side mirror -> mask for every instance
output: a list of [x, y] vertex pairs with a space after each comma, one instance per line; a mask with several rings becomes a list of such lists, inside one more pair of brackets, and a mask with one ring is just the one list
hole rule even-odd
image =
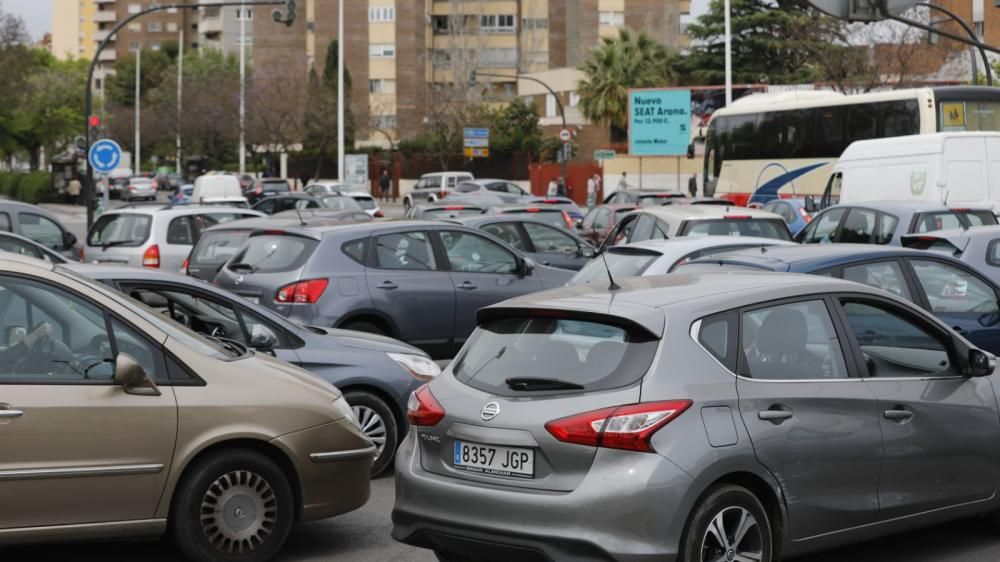
[[262, 352], [270, 352], [278, 343], [278, 338], [271, 330], [258, 324], [253, 328], [250, 340], [250, 347]]
[[72, 249], [76, 244], [78, 240], [77, 236], [71, 232], [63, 231], [63, 249], [68, 250]]
[[579, 252], [579, 257], [589, 258], [587, 259], [593, 258], [596, 254], [596, 250], [593, 246], [587, 245], [581, 245]]
[[973, 377], [982, 377], [991, 375], [995, 371], [996, 362], [995, 357], [979, 349], [970, 349], [968, 354], [969, 370], [969, 374]]
[[523, 258], [520, 269], [520, 275], [523, 277], [528, 276], [532, 274], [536, 267], [536, 263], [532, 259], [528, 258]]
[[812, 195], [808, 195], [805, 199], [804, 207], [806, 212], [810, 214], [815, 213], [818, 209], [814, 198]]
[[689, 159], [694, 159], [695, 157], [695, 147], [694, 143], [690, 143], [687, 148], [686, 158]]
[[126, 353], [119, 353], [115, 360], [114, 383], [121, 386], [127, 394], [149, 396], [159, 396], [161, 393], [155, 383], [142, 366], [135, 358]]

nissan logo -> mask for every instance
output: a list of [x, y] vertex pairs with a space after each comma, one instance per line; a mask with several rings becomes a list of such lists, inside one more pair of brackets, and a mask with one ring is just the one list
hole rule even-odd
[[484, 405], [481, 411], [481, 418], [485, 421], [489, 421], [495, 418], [499, 414], [500, 410], [498, 402], [494, 401], [488, 403]]

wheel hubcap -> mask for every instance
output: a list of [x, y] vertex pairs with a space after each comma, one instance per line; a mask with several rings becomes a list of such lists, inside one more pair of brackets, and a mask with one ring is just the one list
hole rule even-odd
[[387, 433], [385, 424], [383, 420], [376, 411], [366, 406], [352, 406], [352, 410], [362, 431], [376, 446], [376, 461], [382, 453], [386, 444]]
[[729, 507], [718, 512], [708, 525], [702, 540], [700, 558], [702, 562], [761, 562], [763, 554], [763, 538], [759, 524], [753, 515], [747, 510], [741, 507]]
[[268, 482], [262, 476], [250, 471], [234, 471], [221, 476], [210, 485], [203, 498], [200, 511], [202, 529], [211, 544], [220, 551], [236, 555], [253, 551], [261, 545], [271, 533], [276, 523], [278, 506], [276, 497]]

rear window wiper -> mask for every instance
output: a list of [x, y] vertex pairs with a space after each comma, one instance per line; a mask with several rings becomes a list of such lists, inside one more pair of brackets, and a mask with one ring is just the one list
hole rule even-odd
[[505, 383], [511, 390], [518, 391], [530, 391], [561, 390], [583, 390], [584, 386], [573, 382], [547, 378], [517, 377], [505, 379]]
[[242, 262], [238, 262], [228, 266], [228, 269], [235, 271], [239, 270], [243, 270], [248, 271], [251, 273], [255, 273], [258, 268], [251, 264]]

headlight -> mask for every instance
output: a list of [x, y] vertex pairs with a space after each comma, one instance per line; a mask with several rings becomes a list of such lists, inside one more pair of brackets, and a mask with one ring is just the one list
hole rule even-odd
[[341, 419], [345, 418], [349, 420], [360, 429], [359, 423], [355, 416], [351, 407], [342, 396], [333, 402], [333, 408], [341, 417]]
[[439, 366], [427, 357], [419, 355], [394, 353], [387, 353], [387, 355], [402, 367], [406, 371], [419, 380], [428, 381], [440, 374], [441, 370]]

